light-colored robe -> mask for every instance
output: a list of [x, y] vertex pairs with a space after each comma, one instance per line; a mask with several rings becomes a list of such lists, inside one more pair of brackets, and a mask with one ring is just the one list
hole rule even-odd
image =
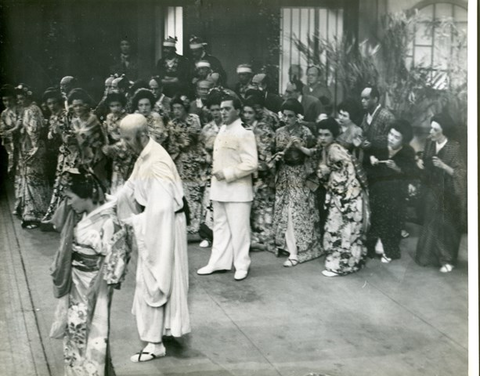
[[185, 214], [176, 212], [183, 208], [183, 194], [182, 183], [172, 159], [162, 146], [150, 139], [138, 158], [131, 176], [121, 191], [117, 192], [119, 218], [132, 224], [138, 248], [136, 287], [132, 312], [136, 317], [140, 338], [147, 342], [162, 342], [162, 335], [172, 335], [178, 337], [190, 332], [190, 322], [187, 303], [188, 281], [188, 270], [186, 225]]

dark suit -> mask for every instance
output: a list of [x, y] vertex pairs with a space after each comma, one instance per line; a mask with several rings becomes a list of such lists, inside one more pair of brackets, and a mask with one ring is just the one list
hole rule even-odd
[[301, 103], [303, 107], [304, 113], [304, 120], [307, 122], [316, 122], [318, 117], [324, 110], [323, 106], [319, 99], [309, 95], [303, 95]]
[[279, 95], [272, 93], [266, 92], [265, 97], [264, 107], [273, 112], [276, 114], [280, 111], [283, 100]]
[[178, 83], [168, 83], [164, 84], [164, 92], [167, 97], [172, 97], [180, 91], [184, 91], [187, 90], [189, 81], [190, 73], [189, 64], [189, 60], [183, 56], [176, 54], [175, 55], [176, 60], [174, 66], [168, 66], [166, 62], [166, 58], [158, 59], [157, 66], [157, 73], [160, 79], [169, 78], [178, 78]]
[[[226, 85], [227, 78], [226, 73], [222, 66], [221, 62], [215, 57], [211, 55], [205, 53], [205, 55], [199, 59], [200, 60], [208, 61], [210, 64], [212, 71], [220, 74], [221, 78], [223, 82], [223, 86], [227, 86]], [[191, 73], [193, 76], [196, 69], [196, 65], [195, 65], [198, 60], [194, 62], [193, 61], [193, 65], [191, 68]]]
[[138, 77], [138, 59], [135, 55], [131, 54], [129, 55], [120, 55], [115, 58], [112, 65], [110, 67], [110, 74], [116, 74], [120, 75], [124, 74], [128, 79], [132, 80], [136, 80]]

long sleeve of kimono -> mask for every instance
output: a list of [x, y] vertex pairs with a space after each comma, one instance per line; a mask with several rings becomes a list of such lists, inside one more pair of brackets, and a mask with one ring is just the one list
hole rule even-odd
[[338, 203], [339, 209], [343, 208], [342, 201], [351, 199], [357, 196], [361, 193], [361, 188], [352, 186], [352, 180], [356, 179], [354, 168], [347, 151], [342, 147], [338, 145], [332, 145], [328, 153], [329, 165], [331, 169], [330, 175], [328, 183], [328, 188], [336, 197], [341, 198]]
[[34, 108], [30, 110], [28, 115], [28, 120], [26, 124], [24, 124], [24, 128], [30, 140], [31, 144], [31, 148], [29, 152], [29, 157], [33, 157], [35, 155], [39, 148], [40, 137], [43, 125], [43, 116], [41, 113], [40, 109], [34, 107]]
[[127, 266], [130, 256], [130, 248], [127, 244], [127, 235], [125, 227], [116, 221], [112, 220], [105, 223], [102, 233], [102, 252], [105, 256], [104, 269], [104, 273], [103, 277], [107, 284], [118, 284], [123, 282], [127, 271]]

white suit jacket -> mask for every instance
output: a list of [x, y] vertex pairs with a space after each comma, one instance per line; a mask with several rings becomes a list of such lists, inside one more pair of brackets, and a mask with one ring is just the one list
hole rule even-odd
[[223, 202], [249, 202], [253, 200], [252, 174], [257, 170], [258, 166], [257, 148], [254, 133], [248, 130], [243, 127], [240, 119], [239, 119], [228, 125], [222, 125], [215, 140], [213, 154], [213, 172], [221, 170], [225, 176], [225, 180], [218, 180], [212, 175], [210, 198], [211, 200]]

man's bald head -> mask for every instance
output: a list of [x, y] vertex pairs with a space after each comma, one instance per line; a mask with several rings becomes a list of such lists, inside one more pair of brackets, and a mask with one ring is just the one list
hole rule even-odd
[[149, 140], [148, 131], [147, 119], [143, 115], [139, 114], [130, 114], [125, 117], [120, 123], [119, 131], [121, 137], [128, 147], [137, 154], [140, 154], [143, 149], [147, 144]]
[[77, 86], [77, 80], [72, 76], [66, 76], [62, 78], [60, 82], [60, 88], [61, 92], [67, 95], [70, 93], [73, 88]]
[[123, 119], [120, 124], [120, 129], [123, 130], [129, 131], [136, 130], [134, 131], [147, 130], [148, 128], [147, 123], [147, 119], [142, 115], [140, 114], [130, 114], [126, 116]]

